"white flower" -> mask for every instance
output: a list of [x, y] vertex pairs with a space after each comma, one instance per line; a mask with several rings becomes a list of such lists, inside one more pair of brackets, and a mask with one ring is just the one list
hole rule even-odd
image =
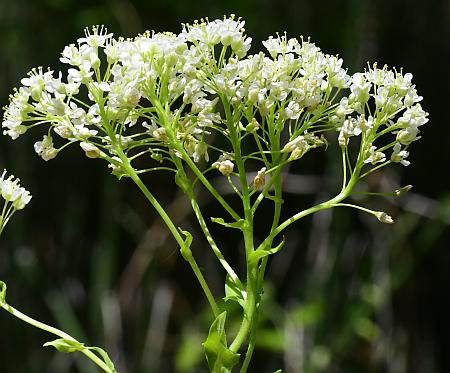
[[91, 69], [91, 64], [87, 61], [83, 61], [83, 62], [79, 67], [79, 69], [69, 69], [68, 72], [68, 81], [72, 83], [86, 83], [90, 80], [94, 73]]
[[97, 158], [100, 156], [101, 152], [99, 148], [93, 144], [91, 143], [85, 142], [81, 142], [80, 145], [80, 147], [84, 150], [85, 154], [88, 158]]
[[234, 166], [231, 155], [227, 154], [222, 154], [217, 161], [212, 164], [212, 166], [217, 168], [224, 176], [228, 176], [233, 172]]
[[294, 101], [290, 101], [286, 108], [284, 109], [284, 113], [283, 113], [286, 118], [295, 120], [299, 118], [303, 110], [303, 108], [301, 108], [300, 104]]
[[107, 34], [107, 29], [102, 26], [92, 26], [92, 33], [87, 27], [85, 30], [85, 38], [80, 38], [76, 41], [80, 44], [84, 44], [85, 43], [91, 46], [96, 48], [104, 46], [107, 42], [113, 35], [112, 33]]
[[384, 153], [376, 150], [376, 146], [372, 145], [369, 149], [366, 154], [366, 159], [365, 157], [364, 163], [369, 163], [373, 164], [380, 163], [384, 162], [386, 159], [386, 157]]
[[415, 141], [421, 138], [422, 137], [418, 136], [420, 130], [416, 127], [409, 127], [398, 132], [396, 138], [402, 145], [408, 145], [414, 141]]
[[162, 141], [167, 141], [168, 139], [166, 131], [166, 129], [162, 127], [156, 128], [158, 129], [153, 130], [152, 134], [155, 139]]
[[410, 162], [405, 159], [409, 156], [409, 152], [405, 150], [401, 150], [401, 144], [397, 142], [394, 146], [393, 151], [391, 156], [391, 160], [394, 162], [400, 163], [405, 166], [406, 166], [410, 165]]
[[58, 152], [53, 146], [53, 144], [51, 136], [44, 135], [42, 141], [39, 141], [34, 144], [34, 148], [36, 153], [44, 160], [47, 161], [52, 159], [55, 158]]
[[25, 87], [29, 87], [29, 91], [31, 96], [35, 101], [39, 101], [42, 95], [42, 94], [51, 83], [53, 80], [53, 76], [52, 78], [53, 71], [48, 71], [44, 73], [42, 67], [32, 70], [29, 74], [29, 78], [24, 78], [20, 81]]
[[423, 110], [420, 104], [416, 104], [406, 110], [403, 114], [401, 118], [399, 118], [398, 123], [405, 127], [418, 127], [428, 122], [429, 120], [427, 117], [428, 113]]
[[290, 141], [283, 147], [282, 151], [284, 152], [291, 153], [289, 160], [296, 160], [302, 157], [309, 149], [309, 145], [304, 136], [297, 136], [297, 137]]
[[300, 48], [298, 40], [292, 39], [287, 40], [286, 35], [280, 37], [278, 34], [277, 38], [270, 36], [268, 40], [262, 42], [263, 46], [268, 50], [270, 55], [274, 58], [279, 54], [284, 54], [293, 52], [299, 50]]
[[337, 108], [336, 109], [336, 115], [339, 117], [343, 117], [347, 115], [351, 114], [354, 112], [354, 108], [349, 103], [349, 101], [347, 97], [343, 97], [345, 98], [342, 98]]
[[24, 208], [30, 201], [32, 197], [30, 193], [24, 188], [19, 185], [20, 179], [14, 179], [14, 175], [10, 175], [6, 180], [6, 170], [4, 170], [2, 175], [0, 178], [0, 189], [2, 198], [7, 202], [11, 202], [15, 210], [19, 210]]
[[357, 127], [358, 127], [361, 132], [366, 132], [372, 129], [374, 124], [374, 121], [372, 116], [370, 116], [366, 119], [363, 113], [362, 115], [358, 116], [356, 122]]
[[[220, 20], [196, 22], [192, 25], [183, 25], [183, 30], [180, 35], [182, 38], [195, 44], [199, 43], [200, 45], [213, 46], [221, 43], [225, 46], [230, 46], [235, 54], [239, 58], [243, 58], [250, 48], [251, 38], [245, 37], [243, 27], [245, 22], [240, 19], [235, 20], [233, 14], [231, 17]], [[202, 54], [207, 53], [208, 48], [202, 48]]]
[[354, 118], [350, 118], [345, 120], [340, 128], [339, 136], [338, 137], [339, 145], [342, 146], [347, 146], [349, 141], [349, 138], [353, 136], [359, 136], [361, 133], [361, 121], [359, 121]]
[[222, 175], [226, 176], [230, 175], [233, 171], [234, 167], [234, 163], [230, 160], [225, 160], [223, 161], [218, 163], [216, 166], [218, 169], [222, 174]]
[[369, 94], [371, 87], [370, 81], [367, 81], [363, 73], [355, 73], [352, 78], [352, 83], [350, 89], [353, 95], [355, 100], [363, 104], [364, 104], [368, 101], [370, 96]]
[[209, 160], [209, 156], [207, 151], [208, 147], [206, 143], [202, 141], [200, 141], [195, 144], [194, 151], [192, 155], [193, 159], [196, 163], [200, 161], [202, 157], [204, 158], [207, 163]]

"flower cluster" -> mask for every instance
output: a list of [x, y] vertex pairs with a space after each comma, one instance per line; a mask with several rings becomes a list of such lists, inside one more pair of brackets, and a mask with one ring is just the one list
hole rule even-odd
[[6, 175], [7, 173], [5, 169], [0, 177], [0, 192], [1, 196], [4, 201], [0, 218], [0, 234], [1, 234], [5, 226], [15, 211], [23, 209], [30, 201], [32, 197], [30, 193], [24, 188], [19, 185], [20, 180], [11, 175], [7, 177]]
[[[33, 70], [11, 97], [2, 124], [6, 134], [15, 139], [34, 126], [45, 124], [50, 126], [42, 140], [35, 143], [35, 150], [45, 161], [54, 158], [63, 147], [77, 141], [88, 158], [104, 158], [116, 172], [120, 169], [124, 155], [132, 160], [146, 154], [159, 161], [176, 156], [180, 158], [190, 157], [194, 162], [209, 161], [211, 152], [217, 152], [215, 165], [225, 176], [233, 171], [231, 159], [223, 159], [236, 150], [231, 144], [250, 135], [259, 143], [261, 152], [273, 152], [273, 134], [289, 131], [288, 141], [280, 148], [287, 161], [297, 160], [310, 150], [326, 143], [323, 132], [337, 132], [339, 145], [347, 147], [352, 137], [359, 137], [363, 143], [363, 163], [370, 165], [394, 162], [409, 165], [407, 147], [419, 137], [419, 128], [429, 120], [420, 105], [421, 98], [412, 83], [412, 75], [373, 66], [364, 72], [350, 76], [343, 67], [343, 60], [336, 56], [325, 54], [308, 39], [288, 39], [285, 35], [268, 38], [263, 44], [267, 51], [247, 56], [252, 40], [245, 35], [244, 21], [232, 16], [221, 20], [204, 20], [183, 26], [180, 34], [147, 32], [132, 39], [115, 38], [102, 27], [94, 27], [75, 43], [64, 48], [60, 61], [69, 66], [65, 73], [39, 68]], [[228, 145], [218, 148], [212, 144], [216, 133], [228, 140]], [[262, 155], [258, 158], [268, 170], [272, 167]], [[388, 141], [378, 139], [394, 133], [394, 138]], [[385, 154], [392, 147], [391, 155]]]
[[[397, 162], [406, 166], [410, 164], [406, 159], [410, 153], [406, 149], [414, 141], [419, 139], [419, 127], [428, 122], [428, 114], [424, 111], [419, 103], [423, 99], [418, 94], [412, 82], [412, 74], [388, 70], [386, 66], [379, 70], [376, 64], [363, 73], [357, 73], [353, 75], [350, 87], [350, 95], [341, 99], [333, 118], [339, 129], [339, 142], [341, 146], [346, 146], [352, 136], [363, 136], [366, 141], [364, 162], [372, 164], [383, 163], [388, 158], [384, 152], [389, 148], [393, 148], [389, 162]], [[379, 149], [372, 143], [390, 133], [395, 135], [395, 139], [383, 140], [385, 145]]]
[[6, 170], [4, 170], [0, 178], [0, 189], [2, 198], [4, 199], [6, 203], [11, 203], [14, 210], [20, 210], [24, 208], [30, 201], [32, 197], [28, 191], [19, 184], [20, 180], [11, 175], [6, 179]]

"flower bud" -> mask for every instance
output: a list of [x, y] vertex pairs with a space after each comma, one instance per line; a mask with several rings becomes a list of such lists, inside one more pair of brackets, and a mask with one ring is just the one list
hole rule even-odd
[[262, 167], [258, 172], [253, 181], [253, 184], [255, 189], [259, 189], [263, 187], [265, 185], [266, 167]]
[[227, 159], [217, 163], [216, 166], [221, 173], [225, 176], [228, 176], [233, 172], [234, 166], [233, 162]]
[[387, 213], [380, 211], [376, 212], [375, 211], [375, 216], [377, 217], [380, 222], [387, 224], [393, 224], [394, 222], [394, 221], [391, 216], [390, 217]]
[[251, 133], [254, 132], [260, 128], [260, 124], [258, 122], [255, 118], [252, 118], [251, 122], [245, 127], [246, 131]]
[[407, 185], [394, 191], [395, 196], [400, 196], [406, 193], [411, 190], [413, 186], [411, 185]]
[[161, 127], [154, 130], [152, 134], [154, 138], [161, 141], [165, 141], [168, 139], [165, 128]]
[[98, 158], [100, 154], [100, 149], [96, 146], [90, 143], [86, 142], [82, 142], [81, 141], [80, 146], [85, 152], [85, 155], [89, 158]]
[[44, 161], [48, 161], [55, 158], [57, 156], [58, 152], [58, 150], [54, 148], [47, 148], [42, 152], [41, 156]]

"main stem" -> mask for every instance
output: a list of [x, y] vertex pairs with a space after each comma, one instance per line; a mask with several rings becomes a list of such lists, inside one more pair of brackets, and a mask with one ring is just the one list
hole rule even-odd
[[[279, 223], [281, 211], [282, 196], [281, 179], [280, 175], [281, 171], [281, 168], [277, 169], [272, 177], [275, 197], [274, 202], [275, 200], [273, 219], [271, 227], [271, 232], [275, 229]], [[249, 340], [249, 344], [247, 350], [244, 361], [241, 368], [241, 373], [246, 373], [250, 363], [254, 351], [260, 305], [256, 308], [252, 323]], [[261, 298], [263, 290], [265, 272], [269, 256], [262, 258], [258, 273], [256, 296], [257, 296], [257, 304], [261, 303]], [[279, 163], [280, 159], [279, 155], [276, 151], [279, 150], [280, 146], [279, 136], [272, 135], [272, 147], [275, 151], [272, 159], [272, 167]], [[271, 245], [272, 241], [267, 244]]]
[[258, 273], [257, 263], [251, 263], [248, 259], [254, 251], [253, 230], [253, 213], [250, 202], [249, 187], [247, 182], [244, 162], [242, 158], [240, 138], [236, 131], [234, 122], [229, 105], [226, 101], [223, 101], [227, 120], [227, 126], [231, 136], [235, 155], [235, 161], [237, 166], [242, 192], [242, 198], [244, 213], [244, 222], [243, 233], [245, 250], [247, 261], [247, 298], [244, 305], [243, 318], [240, 328], [234, 340], [229, 347], [232, 352], [237, 352], [245, 341], [251, 331], [257, 307]]

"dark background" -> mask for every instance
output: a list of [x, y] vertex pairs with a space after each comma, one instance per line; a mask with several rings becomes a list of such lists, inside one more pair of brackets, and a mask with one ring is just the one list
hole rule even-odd
[[[252, 372], [271, 372], [283, 366], [286, 372], [450, 372], [449, 232], [450, 212], [449, 178], [450, 128], [448, 109], [450, 102], [450, 1], [379, 1], [357, 0], [331, 1], [236, 1], [152, 1], [0, 0], [0, 102], [6, 106], [8, 95], [33, 66], [60, 68], [59, 53], [83, 34], [83, 27], [103, 23], [114, 35], [131, 37], [147, 29], [180, 32], [180, 24], [204, 17], [213, 19], [233, 13], [246, 19], [246, 31], [253, 39], [253, 51], [261, 50], [260, 42], [276, 32], [308, 36], [327, 53], [340, 55], [351, 73], [364, 69], [368, 60], [411, 71], [425, 110], [430, 113], [430, 123], [423, 128], [422, 139], [411, 146], [411, 167], [398, 167], [374, 174], [364, 186], [374, 190], [391, 191], [404, 184], [414, 184], [413, 192], [399, 199], [375, 197], [359, 202], [395, 216], [394, 226], [384, 226], [369, 217], [346, 210], [323, 212], [305, 220], [286, 231], [287, 245], [270, 263], [264, 312]], [[177, 251], [177, 247], [135, 187], [125, 179], [119, 183], [102, 162], [86, 159], [75, 146], [46, 164], [32, 151], [36, 139], [30, 134], [13, 142], [3, 136], [0, 140], [0, 165], [19, 177], [34, 199], [24, 211], [16, 214], [0, 241], [0, 278], [8, 284], [8, 302], [41, 321], [57, 325], [87, 343], [106, 347], [121, 372], [205, 372], [200, 344], [211, 320], [194, 276]], [[63, 355], [41, 345], [52, 337], [25, 325], [4, 312], [0, 314], [0, 372], [95, 372], [83, 356]], [[285, 185], [288, 192], [286, 214], [332, 194], [338, 182], [339, 168], [332, 149], [323, 156], [305, 158], [305, 167], [292, 169]], [[158, 175], [145, 179], [178, 224], [201, 236], [184, 199], [178, 194], [171, 176]], [[201, 238], [193, 249], [216, 294], [222, 294], [223, 275]], [[215, 227], [217, 239], [234, 265], [242, 270], [241, 241]], [[216, 204], [201, 197], [207, 215], [215, 216]]]

